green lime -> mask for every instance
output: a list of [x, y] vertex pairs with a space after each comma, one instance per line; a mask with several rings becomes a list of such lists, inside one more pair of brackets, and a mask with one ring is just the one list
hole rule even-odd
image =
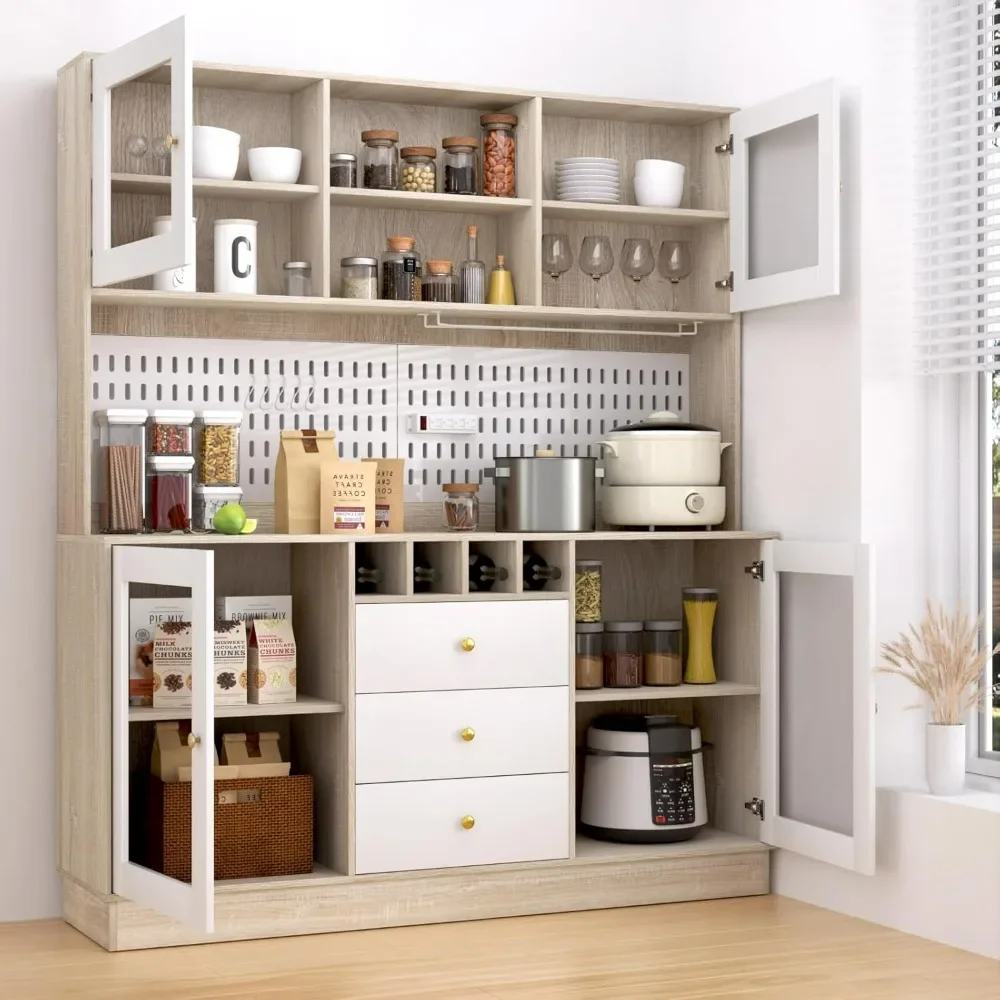
[[234, 535], [241, 533], [247, 520], [246, 512], [240, 504], [231, 502], [222, 506], [216, 513], [213, 519], [213, 527], [221, 533]]

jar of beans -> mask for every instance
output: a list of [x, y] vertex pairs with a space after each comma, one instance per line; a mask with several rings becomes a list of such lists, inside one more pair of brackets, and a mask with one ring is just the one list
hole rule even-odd
[[458, 288], [457, 276], [452, 273], [452, 261], [428, 260], [426, 264], [427, 273], [422, 280], [421, 291], [422, 301], [431, 302], [452, 302], [457, 301], [458, 296], [457, 292]]
[[450, 194], [476, 195], [477, 191], [477, 176], [476, 165], [479, 140], [469, 136], [451, 136], [441, 140], [444, 151], [444, 192]]
[[381, 298], [388, 300], [421, 301], [422, 263], [420, 256], [415, 250], [415, 238], [403, 236], [389, 236], [387, 240], [387, 247], [382, 256]]
[[243, 415], [242, 411], [205, 410], [200, 414], [196, 425], [197, 439], [197, 480], [200, 485], [239, 487], [239, 436]]
[[191, 456], [177, 456], [158, 455], [147, 458], [146, 481], [146, 528], [153, 532], [189, 531], [191, 525], [193, 473], [195, 461]]
[[192, 427], [195, 417], [194, 411], [180, 410], [152, 410], [147, 423], [147, 453], [152, 456], [159, 455], [192, 455]]
[[483, 114], [480, 120], [483, 131], [483, 144], [482, 193], [487, 196], [512, 197], [516, 196], [516, 154], [515, 131], [519, 119], [514, 115], [500, 113]]
[[425, 193], [433, 193], [436, 189], [436, 148], [427, 146], [413, 146], [402, 148], [401, 153], [403, 161], [401, 172], [401, 190]]
[[396, 130], [365, 130], [360, 134], [365, 147], [363, 154], [363, 186], [370, 189], [389, 190], [396, 190], [398, 186], [399, 159], [397, 146], [399, 134]]

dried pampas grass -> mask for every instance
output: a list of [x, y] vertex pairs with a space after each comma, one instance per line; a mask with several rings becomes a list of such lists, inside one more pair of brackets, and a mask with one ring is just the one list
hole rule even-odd
[[932, 723], [942, 725], [958, 725], [963, 723], [965, 714], [979, 703], [983, 690], [986, 662], [1000, 650], [1000, 644], [992, 650], [980, 649], [978, 638], [984, 619], [982, 614], [974, 621], [961, 610], [952, 615], [928, 602], [925, 615], [917, 628], [911, 626], [909, 634], [901, 634], [897, 641], [882, 644], [883, 665], [877, 668], [878, 672], [902, 677], [925, 693], [930, 703]]

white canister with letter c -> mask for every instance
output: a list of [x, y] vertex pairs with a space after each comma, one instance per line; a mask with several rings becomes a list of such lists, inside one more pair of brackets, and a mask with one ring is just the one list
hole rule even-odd
[[216, 293], [230, 294], [234, 293], [257, 294], [257, 224], [256, 220], [236, 219], [221, 219], [214, 223], [214, 289]]
[[[158, 291], [179, 292], [196, 292], [196, 265], [194, 251], [196, 244], [196, 219], [192, 217], [189, 221], [189, 242], [192, 249], [192, 258], [188, 264], [175, 268], [154, 273], [153, 278], [153, 288]], [[172, 227], [172, 216], [159, 216], [154, 218], [152, 231], [154, 236], [169, 233]]]

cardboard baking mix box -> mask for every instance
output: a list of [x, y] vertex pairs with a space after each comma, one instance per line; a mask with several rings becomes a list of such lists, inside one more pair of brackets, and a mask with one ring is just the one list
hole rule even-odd
[[269, 595], [267, 596], [230, 596], [217, 598], [215, 605], [215, 617], [220, 620], [238, 620], [248, 623], [255, 618], [285, 618], [292, 621], [292, 595]]
[[[167, 621], [156, 624], [153, 645], [153, 706], [190, 709], [192, 702], [192, 627], [190, 622]], [[214, 623], [213, 636], [213, 680], [215, 705], [245, 705], [247, 701], [248, 680], [247, 663], [247, 634], [243, 622], [235, 620], [219, 620]]]
[[150, 599], [129, 599], [129, 622], [131, 645], [129, 676], [129, 705], [140, 707], [153, 705], [153, 659], [154, 633], [157, 623], [165, 621], [189, 621], [192, 613], [191, 598], [154, 598]]
[[404, 531], [404, 480], [405, 460], [398, 458], [365, 458], [362, 462], [375, 463], [376, 467], [375, 494], [375, 533], [399, 533]]
[[361, 535], [375, 534], [376, 509], [376, 464], [362, 461], [344, 461], [334, 458], [323, 463], [320, 481], [320, 533], [327, 534], [351, 533]]
[[254, 619], [250, 624], [248, 644], [249, 703], [254, 704], [277, 704], [294, 703], [296, 699], [297, 678], [296, 663], [296, 645], [291, 623], [288, 619]]

